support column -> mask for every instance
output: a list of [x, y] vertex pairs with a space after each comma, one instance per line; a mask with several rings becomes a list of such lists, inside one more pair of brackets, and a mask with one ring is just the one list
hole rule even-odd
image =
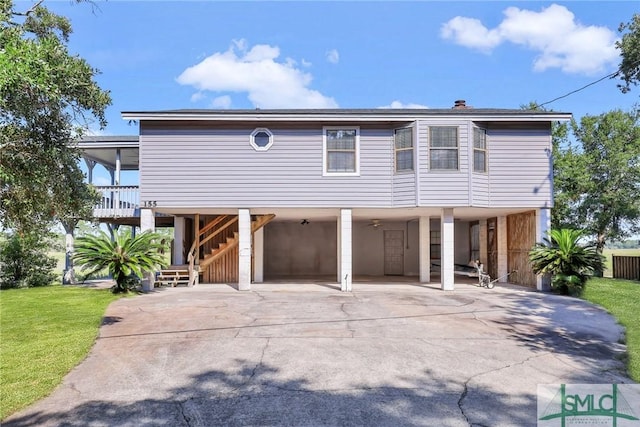
[[[548, 232], [551, 228], [551, 214], [550, 209], [546, 208], [536, 210], [536, 243], [543, 242], [544, 237], [546, 237]], [[551, 287], [551, 279], [549, 275], [537, 275], [536, 289], [540, 291], [550, 291]]]
[[507, 218], [506, 216], [499, 216], [497, 219], [497, 270], [498, 278], [502, 278], [497, 282], [503, 283], [507, 282], [508, 266], [508, 241]]
[[77, 284], [76, 280], [73, 260], [74, 248], [74, 235], [75, 227], [77, 223], [76, 221], [71, 221], [69, 222], [63, 222], [63, 226], [65, 230], [65, 268], [63, 273], [63, 277], [62, 284]]
[[422, 283], [429, 283], [430, 281], [430, 217], [419, 217], [419, 259], [420, 281]]
[[338, 281], [341, 285], [341, 290], [349, 293], [352, 289], [352, 213], [351, 209], [341, 209], [338, 224]]
[[84, 158], [85, 162], [87, 166], [87, 171], [88, 171], [87, 175], [88, 183], [93, 184], [93, 171], [97, 163], [96, 161]]
[[186, 261], [184, 255], [185, 247], [184, 249], [185, 225], [185, 218], [176, 216], [174, 219], [174, 229], [173, 244], [172, 263], [175, 265], [183, 265]]
[[[141, 232], [149, 231], [154, 232], [155, 230], [155, 215], [153, 209], [142, 208], [140, 211], [140, 226]], [[143, 291], [147, 292], [152, 291], [154, 287], [155, 277], [155, 271], [149, 271], [151, 272], [146, 272], [144, 278], [143, 276], [142, 285]]]
[[253, 235], [253, 247], [254, 253], [253, 266], [254, 274], [253, 279], [254, 283], [262, 283], [264, 280], [264, 227], [260, 227]]
[[487, 220], [483, 219], [479, 221], [479, 236], [480, 246], [479, 257], [480, 261], [484, 266], [488, 266], [488, 246], [487, 248], [488, 241], [488, 237]]
[[238, 209], [238, 216], [239, 238], [239, 245], [238, 249], [239, 255], [239, 261], [238, 266], [239, 270], [238, 275], [238, 289], [242, 291], [247, 291], [251, 289], [251, 233], [251, 218], [249, 209]]
[[441, 212], [441, 290], [454, 290], [454, 244], [455, 240], [454, 235], [454, 219], [453, 208], [443, 208]]

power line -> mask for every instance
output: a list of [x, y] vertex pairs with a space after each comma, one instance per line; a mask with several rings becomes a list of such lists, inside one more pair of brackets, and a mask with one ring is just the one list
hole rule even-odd
[[558, 100], [569, 96], [595, 84], [599, 83], [599, 82], [608, 78], [612, 78], [620, 73], [619, 69], [618, 71], [614, 72], [603, 77], [584, 86], [560, 96], [553, 99], [549, 101], [539, 104], [539, 106], [543, 106], [547, 104], [549, 104]]

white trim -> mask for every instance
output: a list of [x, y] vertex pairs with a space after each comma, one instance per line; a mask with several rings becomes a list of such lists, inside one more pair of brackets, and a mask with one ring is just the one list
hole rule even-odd
[[[360, 126], [346, 126], [323, 126], [323, 133], [322, 137], [323, 141], [322, 152], [323, 172], [323, 176], [331, 177], [350, 176], [360, 176]], [[351, 172], [332, 172], [327, 170], [327, 140], [326, 135], [328, 130], [356, 130], [355, 157], [355, 171]]]
[[[256, 128], [250, 135], [250, 145], [257, 151], [263, 152], [268, 150], [272, 146], [274, 141], [273, 138], [273, 133], [269, 129], [265, 128]], [[269, 136], [269, 141], [267, 145], [263, 147], [259, 146], [255, 143], [255, 136], [259, 133], [265, 133]]]
[[298, 113], [285, 112], [281, 113], [266, 113], [243, 111], [227, 112], [212, 111], [192, 112], [139, 112], [133, 111], [120, 113], [123, 120], [186, 120], [190, 121], [197, 120], [252, 121], [304, 121], [363, 122], [392, 121], [405, 122], [420, 119], [428, 120], [433, 119], [448, 121], [458, 121], [462, 120], [503, 122], [520, 121], [535, 121], [546, 122], [571, 120], [572, 113], [530, 114], [501, 113], [497, 111], [492, 113], [484, 113], [478, 110], [465, 112], [465, 114], [455, 113], [447, 116], [443, 113], [437, 114], [427, 111], [416, 111], [393, 114], [384, 113], [348, 112], [336, 111], [332, 113], [326, 113], [302, 110]]

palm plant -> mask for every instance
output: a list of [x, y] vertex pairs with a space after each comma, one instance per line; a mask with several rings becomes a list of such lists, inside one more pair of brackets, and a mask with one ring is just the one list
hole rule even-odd
[[581, 293], [588, 278], [595, 272], [603, 270], [605, 258], [597, 252], [595, 245], [591, 244], [584, 245], [579, 242], [584, 236], [584, 232], [580, 230], [568, 229], [551, 229], [543, 243], [537, 243], [529, 253], [529, 259], [536, 274], [552, 274], [552, 288], [564, 294], [577, 295]]
[[78, 238], [75, 247], [74, 262], [84, 268], [92, 269], [89, 275], [107, 268], [116, 283], [113, 289], [113, 293], [126, 292], [137, 285], [145, 272], [153, 271], [168, 264], [164, 254], [167, 249], [164, 236], [153, 232], [146, 231], [133, 237], [129, 233], [121, 232], [115, 232], [113, 240], [107, 233], [103, 232], [97, 236], [89, 235]]

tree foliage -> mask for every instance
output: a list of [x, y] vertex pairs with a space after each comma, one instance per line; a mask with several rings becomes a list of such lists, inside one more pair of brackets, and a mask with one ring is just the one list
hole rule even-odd
[[581, 240], [584, 236], [584, 232], [580, 230], [566, 229], [551, 229], [543, 243], [536, 244], [529, 254], [533, 271], [537, 274], [552, 274], [552, 288], [563, 294], [577, 295], [581, 294], [587, 279], [597, 271], [602, 271], [604, 264], [604, 257], [597, 252], [595, 245], [581, 245]]
[[139, 282], [145, 271], [150, 272], [168, 264], [164, 254], [168, 249], [165, 238], [160, 234], [147, 231], [132, 237], [130, 233], [121, 231], [115, 233], [113, 241], [107, 233], [103, 232], [99, 235], [87, 235], [80, 237], [76, 240], [76, 247], [74, 257], [74, 261], [83, 268], [92, 269], [89, 275], [102, 270], [107, 269], [116, 282], [114, 293], [127, 292]]
[[601, 252], [607, 242], [622, 240], [640, 231], [640, 111], [624, 112], [618, 109], [596, 116], [585, 115], [579, 122], [572, 122], [572, 130], [579, 145], [579, 151], [566, 150], [559, 166], [571, 177], [556, 183], [559, 192], [569, 196], [570, 221], [579, 228], [583, 228], [596, 239], [597, 248]]
[[621, 60], [618, 75], [622, 81], [618, 86], [623, 93], [629, 92], [632, 85], [637, 85], [640, 81], [640, 14], [634, 14], [629, 22], [620, 24], [619, 31], [623, 34], [621, 39], [616, 43], [616, 47], [620, 50]]
[[72, 27], [67, 19], [52, 13], [39, 2], [26, 12], [16, 10], [13, 0], [0, 0], [0, 215], [3, 225], [19, 231], [42, 229], [56, 219], [69, 219], [71, 210], [82, 214], [92, 197], [91, 192], [82, 181], [83, 175], [78, 166], [79, 153], [73, 143], [95, 122], [102, 129], [106, 124], [105, 109], [111, 102], [109, 93], [100, 89], [94, 79], [98, 72], [83, 59], [70, 53], [66, 47]]
[[21, 235], [13, 233], [5, 237], [7, 238], [0, 243], [0, 289], [43, 286], [50, 285], [56, 277], [53, 271], [57, 261], [48, 255], [50, 243], [48, 239], [40, 233], [26, 233]]

